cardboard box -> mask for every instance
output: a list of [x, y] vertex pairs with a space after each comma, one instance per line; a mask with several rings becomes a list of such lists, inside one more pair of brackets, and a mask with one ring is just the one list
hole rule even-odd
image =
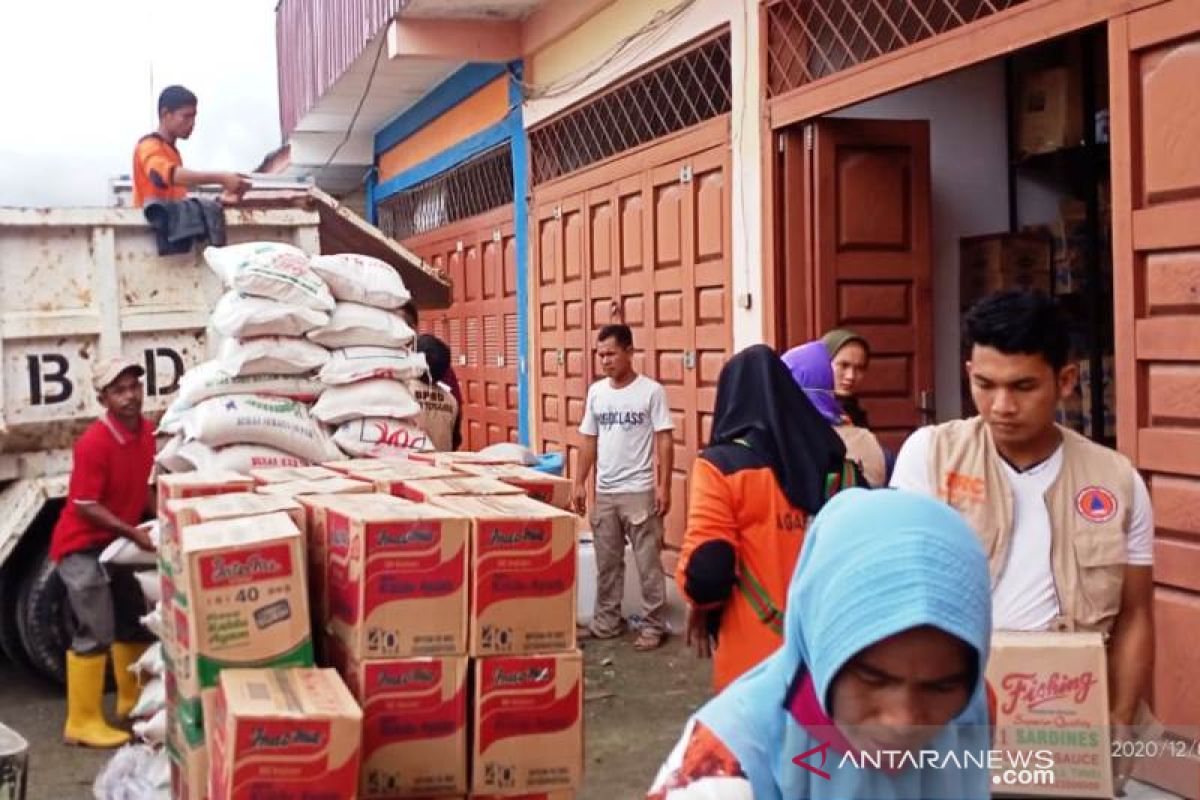
[[403, 485], [406, 481], [447, 478], [455, 477], [460, 474], [452, 468], [412, 462], [390, 464], [383, 469], [365, 470], [355, 470], [349, 473], [350, 477], [361, 480], [370, 481], [378, 492], [401, 497]]
[[478, 660], [475, 665], [475, 713], [473, 721], [472, 774], [471, 792], [507, 795], [578, 788], [582, 774], [583, 747], [582, 726], [583, 675], [582, 654], [577, 651], [562, 654], [495, 657]]
[[394, 492], [400, 497], [418, 502], [428, 502], [437, 497], [452, 496], [498, 496], [502, 495], [519, 496], [525, 494], [522, 490], [510, 484], [490, 478], [460, 475], [446, 478], [401, 480], [394, 482]]
[[359, 660], [465, 654], [467, 650], [467, 599], [470, 520], [453, 510], [404, 501], [384, 494], [364, 496], [324, 497], [321, 502], [322, 534], [326, 549], [327, 630], [347, 646], [352, 656]]
[[571, 651], [575, 648], [577, 545], [575, 516], [522, 495], [513, 496], [440, 498], [437, 502], [473, 519], [471, 535], [470, 655], [480, 656]]
[[470, 796], [470, 800], [574, 800], [576, 793], [572, 790], [558, 790], [554, 791], [529, 793], [517, 795], [488, 795], [474, 794]]
[[299, 800], [310, 798], [352, 798], [356, 796], [361, 753], [362, 713], [337, 673], [331, 669], [229, 670], [221, 674], [210, 744], [211, 762], [209, 792], [211, 800], [249, 800], [269, 797], [273, 800]]
[[313, 656], [302, 534], [290, 516], [280, 513], [197, 524], [181, 528], [184, 565], [182, 580], [186, 588], [186, 605], [175, 604], [175, 657], [172, 663], [179, 696], [178, 709], [180, 724], [192, 732], [205, 730], [205, 721], [212, 712], [218, 676], [223, 670], [241, 666], [312, 666]]
[[432, 451], [430, 452], [414, 452], [409, 455], [409, 460], [413, 461], [433, 464], [439, 466], [456, 466], [460, 464], [516, 464], [521, 462], [515, 458], [508, 458], [465, 451], [443, 452]]
[[1000, 290], [1020, 288], [1050, 292], [1052, 243], [1046, 236], [1025, 233], [1015, 234], [1003, 233], [960, 239], [960, 300], [964, 309], [987, 295]]
[[170, 767], [171, 797], [175, 800], [208, 800], [208, 747], [202, 743], [199, 747], [193, 748], [181, 747], [177, 740], [173, 740], [168, 730], [168, 738], [165, 747]]
[[157, 506], [161, 513], [169, 499], [205, 496], [235, 492], [248, 492], [253, 490], [255, 484], [252, 478], [234, 472], [217, 470], [160, 475], [157, 479]]
[[357, 458], [345, 460], [324, 462], [321, 466], [342, 474], [348, 474], [352, 472], [359, 472], [377, 469], [385, 469], [389, 466], [388, 462], [380, 458]]
[[[991, 654], [987, 668], [986, 678], [996, 696], [996, 727], [993, 747], [999, 751], [1035, 753], [1048, 750], [1053, 761], [1054, 785], [1005, 786], [995, 776], [993, 790], [996, 795], [1091, 797], [1113, 797], [1106, 656], [1100, 633], [998, 632], [993, 634]], [[1009, 756], [1004, 756], [1006, 766], [1012, 763]]]
[[339, 475], [335, 477], [315, 480], [303, 480], [260, 485], [256, 488], [256, 492], [295, 498], [305, 495], [324, 494], [373, 493], [376, 489], [371, 483]]
[[465, 474], [495, 479], [512, 485], [520, 489], [534, 499], [559, 508], [570, 509], [572, 496], [572, 480], [546, 473], [521, 465], [495, 465], [459, 464], [456, 468]]
[[1027, 73], [1021, 81], [1017, 107], [1018, 153], [1023, 157], [1081, 145], [1084, 141], [1084, 117], [1082, 109], [1082, 90], [1080, 76], [1077, 70], [1066, 67], [1054, 67]]
[[248, 473], [258, 484], [268, 484], [285, 483], [294, 481], [317, 480], [339, 477], [340, 473], [329, 468], [318, 466], [305, 466], [303, 467], [281, 467], [253, 469]]
[[467, 680], [468, 658], [460, 656], [358, 662], [340, 642], [332, 648], [332, 661], [363, 710], [363, 750], [359, 797], [369, 800], [385, 800], [460, 795], [468, 791], [467, 751], [469, 694]]

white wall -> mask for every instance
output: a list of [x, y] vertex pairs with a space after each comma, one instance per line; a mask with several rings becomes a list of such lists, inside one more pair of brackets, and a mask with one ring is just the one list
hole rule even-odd
[[939, 420], [957, 417], [961, 412], [961, 389], [959, 283], [959, 238], [1008, 230], [1007, 154], [1003, 64], [997, 59], [844, 109], [831, 116], [861, 118], [928, 119], [931, 133], [932, 225], [936, 407]]

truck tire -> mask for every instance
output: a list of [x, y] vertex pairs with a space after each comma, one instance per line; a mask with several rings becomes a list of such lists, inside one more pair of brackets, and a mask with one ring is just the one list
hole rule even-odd
[[0, 570], [0, 649], [10, 662], [23, 668], [29, 668], [30, 664], [20, 637], [16, 616], [17, 589], [19, 585], [18, 576], [10, 569]]
[[44, 552], [30, 561], [30, 569], [21, 583], [16, 609], [19, 634], [30, 663], [34, 670], [53, 682], [65, 684], [65, 656], [71, 640], [72, 623], [65, 588], [48, 553]]

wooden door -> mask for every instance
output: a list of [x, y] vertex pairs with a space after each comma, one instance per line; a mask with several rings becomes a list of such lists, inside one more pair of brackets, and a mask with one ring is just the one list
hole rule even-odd
[[[573, 475], [579, 420], [588, 386], [602, 374], [594, 357], [595, 334], [608, 322], [625, 322], [632, 329], [636, 351], [634, 368], [663, 384], [675, 427], [675, 473], [673, 477], [673, 510], [667, 519], [667, 544], [676, 548], [681, 542], [686, 517], [687, 479], [695, 454], [708, 439], [718, 373], [732, 349], [729, 318], [730, 224], [729, 172], [728, 119], [721, 118], [683, 135], [638, 150], [565, 179], [536, 187], [534, 209], [535, 315], [537, 443], [546, 450], [567, 450]], [[569, 362], [577, 349], [587, 373], [579, 380]], [[580, 220], [580, 235], [573, 235], [575, 217]], [[577, 256], [582, 259], [578, 268], [568, 263]], [[579, 300], [580, 315], [572, 311]]]
[[[1196, 97], [1200, 81], [1200, 0], [1175, 0], [1111, 21], [1109, 33], [1113, 212], [1116, 385], [1119, 446], [1147, 475], [1155, 515], [1156, 651], [1152, 707], [1171, 733], [1195, 742], [1200, 715], [1200, 649], [1194, 645], [1200, 626], [1200, 246], [1200, 110]], [[1200, 759], [1193, 743], [1186, 758], [1163, 758], [1139, 764], [1137, 775], [1188, 797], [1200, 797]]]
[[929, 132], [926, 121], [823, 119], [805, 126], [802, 145], [806, 153], [799, 201], [808, 212], [804, 221], [812, 283], [803, 305], [810, 306], [816, 335], [837, 327], [853, 327], [871, 343], [872, 359], [860, 393], [873, 429], [884, 445], [897, 450], [912, 429], [931, 420], [932, 396], [934, 372], [932, 322]]
[[441, 337], [451, 348], [453, 364], [464, 397], [463, 420], [463, 449], [476, 450], [503, 441], [518, 441], [517, 363], [518, 359], [516, 288], [517, 265], [512, 206], [507, 206], [404, 241], [405, 245], [427, 262], [449, 275], [452, 281], [452, 303], [447, 309], [421, 311], [420, 330]]

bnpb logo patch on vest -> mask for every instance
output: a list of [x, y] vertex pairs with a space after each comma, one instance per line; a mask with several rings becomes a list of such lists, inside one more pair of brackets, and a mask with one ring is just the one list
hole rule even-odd
[[1081, 516], [1093, 523], [1100, 524], [1107, 522], [1116, 515], [1118, 508], [1117, 500], [1114, 494], [1107, 489], [1097, 486], [1090, 486], [1081, 490], [1075, 500], [1076, 509]]

